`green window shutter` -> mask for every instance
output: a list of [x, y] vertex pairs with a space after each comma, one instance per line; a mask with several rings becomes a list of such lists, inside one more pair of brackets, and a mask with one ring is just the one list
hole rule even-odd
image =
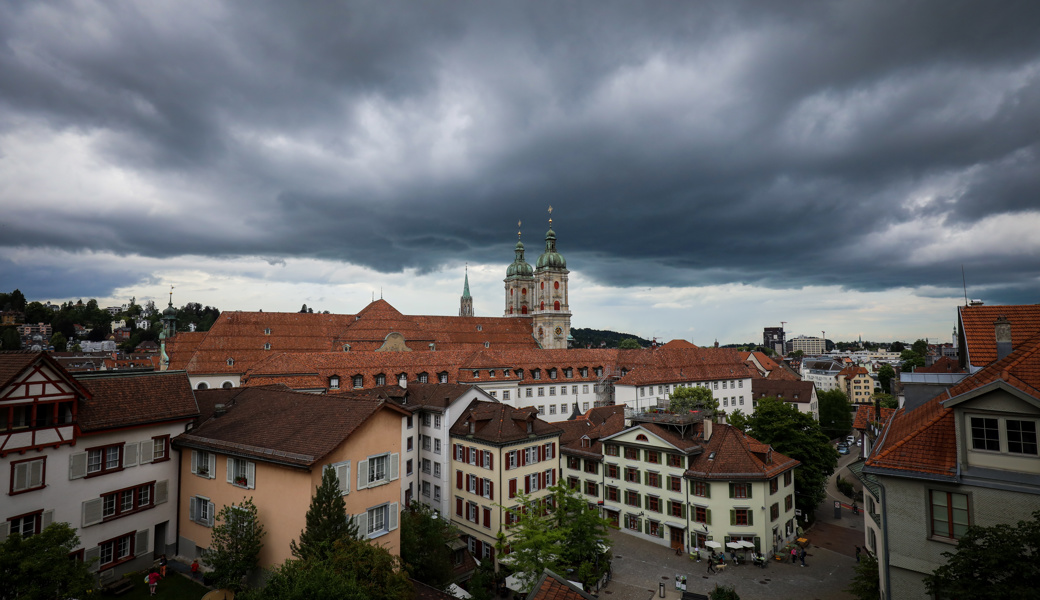
[[687, 508], [685, 503], [684, 503], [680, 505], [680, 514], [681, 518], [685, 519], [686, 517], [687, 512]]
[[658, 527], [658, 531], [657, 535], [659, 538], [663, 538], [663, 531], [664, 527], [663, 525], [659, 525]]
[[712, 522], [711, 513], [711, 509], [707, 509], [706, 512], [706, 524], [711, 526]]
[[732, 510], [728, 511], [730, 512], [730, 525], [735, 525], [736, 521], [735, 516], [735, 510], [730, 509]]
[[644, 470], [643, 475], [643, 482], [645, 485], [649, 485], [649, 472]]
[[752, 496], [753, 484], [749, 483], [745, 483], [745, 488], [747, 492], [747, 498], [752, 498]]
[[747, 523], [749, 526], [753, 525], [753, 511], [750, 509], [748, 509], [747, 514]]
[[707, 498], [711, 498], [711, 484], [706, 482], [705, 483], [705, 493]]
[[760, 552], [760, 537], [756, 536], [753, 541], [755, 548], [755, 552], [758, 553]]
[[644, 498], [644, 505], [643, 503], [644, 508], [649, 509], [650, 501], [650, 497], [648, 496]]
[[734, 499], [735, 495], [735, 484], [731, 483], [729, 483], [729, 497]]

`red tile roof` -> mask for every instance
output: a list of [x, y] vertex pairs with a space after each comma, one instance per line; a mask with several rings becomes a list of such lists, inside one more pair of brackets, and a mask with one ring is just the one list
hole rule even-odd
[[527, 600], [592, 600], [593, 596], [587, 594], [571, 584], [564, 578], [550, 570], [546, 569], [541, 578], [527, 596]]
[[[0, 354], [0, 390], [2, 390], [12, 383], [22, 372], [38, 360], [44, 360], [45, 354], [40, 352], [22, 351], [2, 351]], [[58, 370], [62, 370], [60, 366]]]
[[[768, 479], [799, 465], [799, 461], [774, 451], [768, 446], [732, 427], [724, 424], [713, 424], [713, 431], [710, 439], [703, 446], [703, 452], [694, 456], [685, 476], [698, 479], [721, 480], [746, 479]], [[703, 423], [698, 429], [702, 431]]]
[[666, 343], [661, 346], [662, 349], [668, 349], [691, 348], [699, 348], [695, 344], [683, 339], [674, 339]]
[[760, 351], [751, 352], [766, 371], [772, 371], [778, 369], [779, 365], [774, 361], [766, 354]]
[[90, 391], [92, 397], [84, 401], [78, 413], [79, 429], [84, 432], [90, 432], [119, 427], [192, 419], [200, 413], [187, 374], [182, 371], [116, 372], [84, 372], [75, 374], [76, 380]]
[[785, 402], [800, 403], [810, 403], [812, 399], [812, 394], [814, 387], [814, 383], [810, 381], [775, 379], [752, 379], [752, 397], [756, 399], [766, 397], [776, 397], [781, 399]]
[[957, 360], [946, 356], [938, 358], [931, 366], [917, 368], [913, 371], [916, 373], [959, 373], [963, 371], [960, 368]]
[[1028, 305], [963, 306], [958, 308], [960, 324], [963, 331], [969, 362], [979, 368], [997, 360], [997, 355], [994, 323], [999, 316], [1004, 316], [1010, 321], [1013, 347], [1040, 332], [1040, 304]]
[[[871, 422], [877, 421], [875, 407], [872, 405], [858, 405], [853, 425], [854, 429], [863, 431], [866, 430]], [[888, 421], [896, 409], [881, 407], [880, 410], [881, 419], [880, 420], [883, 426]]]
[[[173, 440], [176, 446], [205, 449], [307, 468], [319, 462], [379, 410], [391, 410], [404, 416], [407, 412], [392, 404], [377, 399], [317, 395], [270, 388], [246, 388], [233, 395], [236, 390], [216, 390], [211, 394], [199, 394], [200, 402], [226, 404], [226, 414], [210, 418]], [[212, 415], [212, 406], [206, 406], [202, 411]]]
[[866, 368], [858, 366], [847, 366], [840, 371], [836, 376], [843, 376], [847, 378], [855, 378], [856, 376], [865, 375], [869, 377], [870, 373]]
[[[558, 427], [537, 418], [537, 409], [531, 407], [519, 409], [503, 404], [483, 401], [472, 402], [467, 411], [463, 413], [449, 430], [452, 436], [465, 437], [471, 436], [474, 440], [491, 444], [504, 444], [520, 441], [534, 437], [560, 435], [563, 431]], [[472, 424], [473, 434], [470, 433]], [[530, 432], [527, 428], [530, 423]]]

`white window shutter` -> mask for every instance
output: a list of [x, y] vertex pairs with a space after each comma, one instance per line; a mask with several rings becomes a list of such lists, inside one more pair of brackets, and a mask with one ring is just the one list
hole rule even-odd
[[168, 501], [168, 494], [169, 480], [163, 480], [156, 482], [154, 490], [154, 499], [153, 501], [156, 505], [164, 503]]
[[138, 453], [139, 445], [136, 443], [130, 443], [123, 446], [123, 467], [129, 467], [136, 466], [138, 463]]
[[189, 520], [196, 521], [196, 506], [197, 498], [193, 497], [189, 499]]
[[359, 490], [368, 488], [368, 460], [366, 459], [359, 461], [357, 479], [358, 477], [357, 489]]
[[212, 453], [208, 453], [208, 478], [215, 479], [216, 455]]
[[215, 507], [213, 502], [208, 502], [208, 516], [207, 525], [211, 527], [214, 525], [215, 513], [214, 515]]
[[339, 488], [341, 495], [345, 495], [349, 494], [350, 470], [350, 465], [349, 462], [337, 465], [336, 466], [336, 473], [339, 485]]
[[362, 512], [354, 517], [355, 524], [357, 525], [357, 529], [359, 538], [364, 539], [368, 537], [367, 512]]
[[53, 523], [54, 509], [50, 509], [44, 511], [42, 515], [42, 520], [41, 529], [44, 529]]
[[29, 487], [38, 487], [43, 485], [43, 472], [44, 462], [39, 460], [30, 463], [29, 482]]
[[0, 541], [6, 540], [6, 538], [10, 536], [10, 521], [0, 521]]
[[100, 550], [100, 546], [95, 546], [84, 550], [84, 563], [88, 565], [88, 571], [92, 572], [96, 572], [99, 570]]
[[255, 479], [256, 466], [254, 462], [250, 461], [251, 462], [247, 462], [247, 483], [248, 489], [255, 489], [256, 484]]
[[388, 531], [393, 531], [398, 527], [399, 505], [398, 503], [391, 503], [389, 507], [389, 524]]
[[230, 458], [230, 457], [226, 459], [226, 475], [228, 484], [233, 482], [234, 463], [234, 459]]
[[14, 465], [13, 470], [13, 487], [14, 491], [20, 491], [28, 488], [29, 486], [28, 482], [29, 468], [30, 463], [23, 463]]
[[103, 498], [96, 498], [82, 503], [82, 523], [84, 527], [96, 524], [101, 522], [103, 518]]
[[87, 469], [87, 453], [85, 452], [71, 453], [69, 465], [69, 479], [72, 480], [85, 477]]
[[147, 440], [140, 443], [139, 460], [140, 464], [146, 464], [152, 462], [154, 458], [154, 440]]
[[198, 451], [192, 449], [191, 454], [191, 474], [197, 474], [198, 455]]
[[392, 481], [399, 479], [399, 462], [400, 457], [398, 453], [392, 453], [389, 458], [390, 458], [389, 473], [390, 475], [389, 480]]
[[149, 552], [149, 530], [145, 529], [136, 532], [135, 553], [137, 557]]

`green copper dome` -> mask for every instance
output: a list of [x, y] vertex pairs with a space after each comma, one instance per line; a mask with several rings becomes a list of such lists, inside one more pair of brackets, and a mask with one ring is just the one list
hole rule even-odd
[[556, 251], [556, 236], [554, 231], [550, 228], [547, 232], [545, 237], [546, 243], [545, 250], [538, 258], [536, 265], [537, 269], [552, 268], [566, 269], [566, 261], [563, 256]]
[[518, 241], [515, 248], [515, 260], [508, 266], [506, 276], [509, 277], [533, 277], [533, 269], [531, 265], [524, 260], [524, 246], [522, 242]]

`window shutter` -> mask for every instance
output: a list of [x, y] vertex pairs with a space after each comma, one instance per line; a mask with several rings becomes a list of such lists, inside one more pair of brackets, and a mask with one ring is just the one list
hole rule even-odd
[[456, 485], [457, 489], [463, 489], [463, 474], [461, 470], [457, 470], [456, 473]]
[[247, 485], [248, 489], [255, 489], [256, 484], [255, 479], [256, 466], [254, 462], [250, 461], [247, 464], [246, 474], [247, 480]]
[[526, 460], [527, 454], [526, 450], [520, 450], [522, 451], [517, 451], [517, 452], [519, 456], [519, 466], [524, 467], [522, 466], [526, 466]]
[[228, 457], [226, 460], [226, 476], [228, 484], [233, 482], [234, 464], [235, 459]]
[[152, 462], [154, 458], [154, 440], [147, 440], [139, 443], [139, 460], [140, 464], [146, 464]]
[[760, 550], [760, 537], [756, 536], [755, 536], [753, 542], [755, 547], [755, 551], [757, 554]]
[[687, 508], [685, 503], [681, 504], [680, 505], [680, 518], [686, 519], [686, 514]]
[[29, 463], [14, 464], [13, 473], [13, 490], [18, 491], [23, 490], [29, 487], [28, 482], [28, 477]]
[[545, 448], [544, 445], [539, 444], [537, 447], [538, 461], [540, 462], [546, 460], [545, 452]]
[[212, 453], [208, 453], [208, 478], [215, 479], [216, 455]]
[[84, 550], [84, 562], [87, 566], [89, 572], [96, 572], [99, 570], [100, 550], [100, 546], [95, 546]]
[[491, 524], [491, 510], [485, 507], [483, 510], [483, 523], [484, 527], [490, 528]]
[[735, 513], [736, 511], [731, 509], [729, 512], [730, 514], [730, 525], [735, 525], [736, 523]]
[[361, 539], [368, 539], [368, 533], [367, 512], [363, 512], [355, 516], [354, 520], [357, 525], [358, 535]]
[[711, 484], [707, 482], [706, 481], [704, 485], [705, 491], [705, 497], [710, 499], [711, 495]]
[[649, 471], [644, 471], [643, 474], [643, 482], [645, 485], [649, 485], [650, 475]]
[[753, 525], [753, 511], [749, 509], [747, 512], [747, 523], [749, 526]]
[[728, 484], [729, 488], [729, 497], [731, 498], [735, 498], [735, 485], [734, 483], [730, 483]]
[[196, 521], [196, 505], [197, 499], [193, 497], [190, 498], [188, 503], [189, 505], [189, 520]]
[[207, 525], [211, 527], [214, 525], [215, 513], [215, 506], [213, 502], [207, 502], [208, 506], [208, 514]]
[[476, 493], [481, 496], [484, 495], [484, 479], [478, 478], [476, 481]]
[[191, 474], [197, 474], [198, 452], [199, 451], [193, 450], [191, 452]]
[[138, 465], [138, 453], [139, 445], [135, 443], [124, 444], [123, 451], [123, 467], [130, 467]]
[[359, 461], [358, 465], [357, 484], [357, 489], [360, 490], [368, 488], [368, 482], [367, 478], [368, 474], [368, 465], [369, 461], [367, 459]]
[[339, 489], [341, 495], [345, 495], [349, 494], [350, 468], [349, 461], [348, 463], [335, 466]]
[[87, 468], [87, 452], [79, 452], [77, 453], [73, 453], [70, 457], [69, 479], [72, 480], [85, 477]]
[[662, 538], [663, 538], [664, 528], [661, 524], [658, 527], [657, 537]]
[[551, 470], [552, 476], [552, 485], [555, 485], [557, 482], [557, 472], [556, 468]]
[[148, 528], [143, 530], [137, 531], [135, 545], [135, 555], [140, 556], [148, 552], [149, 552], [149, 532]]
[[399, 479], [399, 466], [400, 458], [399, 453], [392, 453], [389, 458], [389, 480], [392, 481]]
[[461, 498], [457, 497], [456, 498], [456, 515], [461, 517], [462, 515], [463, 506], [463, 502]]
[[389, 524], [388, 531], [392, 531], [398, 528], [399, 507], [399, 503], [391, 503], [389, 507]]
[[45, 529], [53, 522], [54, 510], [50, 509], [43, 512], [42, 516], [42, 520], [41, 529]]
[[650, 507], [650, 498], [651, 497], [648, 496], [644, 497], [644, 508], [649, 509]]
[[549, 458], [552, 459], [556, 457], [556, 443], [554, 442], [549, 445], [550, 450], [550, 454]]
[[168, 480], [164, 480], [156, 482], [154, 492], [154, 504], [161, 504], [168, 501]]
[[494, 500], [494, 486], [493, 481], [488, 480], [487, 484], [488, 488], [488, 495], [489, 499]]
[[10, 535], [10, 521], [0, 521], [0, 540], [6, 540]]
[[494, 458], [490, 451], [487, 453], [488, 459], [488, 466], [489, 470], [494, 471]]
[[517, 488], [517, 482], [516, 478], [514, 478], [509, 480], [509, 498], [513, 498], [516, 496]]
[[470, 448], [471, 447], [465, 446], [463, 448], [463, 462], [469, 463]]
[[96, 524], [101, 522], [103, 518], [102, 514], [103, 508], [103, 498], [97, 498], [83, 502], [82, 507], [82, 521], [84, 527]]
[[711, 509], [707, 509], [706, 512], [706, 524], [711, 526], [712, 522], [711, 513]]

